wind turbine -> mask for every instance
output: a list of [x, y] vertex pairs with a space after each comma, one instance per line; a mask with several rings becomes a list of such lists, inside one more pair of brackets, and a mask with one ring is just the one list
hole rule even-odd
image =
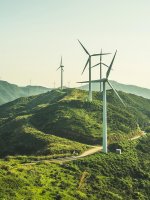
[[[100, 58], [100, 62], [97, 64], [91, 67], [93, 68], [99, 65], [100, 67], [100, 79], [102, 79], [102, 65], [106, 66], [107, 68], [108, 66], [106, 64], [102, 63], [102, 50], [101, 48]], [[100, 92], [102, 92], [102, 83], [100, 81]], [[109, 54], [111, 53], [106, 53]]]
[[89, 56], [84, 68], [82, 72], [82, 74], [83, 74], [88, 64], [89, 64], [89, 101], [92, 101], [92, 90], [91, 75], [91, 67], [92, 69], [91, 64], [91, 57], [96, 56], [107, 55], [107, 53], [101, 54], [93, 54], [91, 55], [86, 49], [80, 41], [78, 39], [78, 41], [88, 56]]
[[63, 88], [63, 76], [64, 68], [63, 70], [64, 66], [62, 64], [62, 55], [61, 58], [60, 67], [56, 70], [61, 69], [61, 91]]
[[[125, 106], [125, 105], [123, 101], [116, 90], [115, 89], [109, 81], [108, 78], [110, 74], [110, 72], [112, 68], [112, 66], [114, 62], [114, 60], [116, 56], [117, 50], [116, 51], [111, 62], [106, 74], [106, 78], [105, 78], [98, 80], [93, 80], [90, 82], [99, 82], [103, 83], [103, 152], [106, 153], [108, 152], [107, 145], [107, 105], [106, 90], [106, 84], [108, 83], [109, 85], [115, 93], [123, 105]], [[83, 83], [87, 83], [90, 81], [83, 81], [85, 82], [81, 82]]]

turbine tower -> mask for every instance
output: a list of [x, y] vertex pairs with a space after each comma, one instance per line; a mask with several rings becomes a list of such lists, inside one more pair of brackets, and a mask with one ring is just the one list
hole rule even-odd
[[[97, 66], [100, 66], [100, 79], [102, 79], [102, 65], [103, 65], [107, 67], [108, 67], [106, 64], [102, 63], [102, 50], [101, 48], [100, 58], [100, 62], [97, 64], [91, 67], [93, 68]], [[100, 92], [102, 92], [102, 83], [100, 81]], [[109, 54], [111, 53], [106, 53]]]
[[61, 87], [60, 87], [62, 91], [63, 87], [63, 76], [64, 68], [63, 70], [64, 66], [62, 64], [62, 55], [61, 58], [60, 67], [56, 70], [61, 69]]
[[[99, 82], [103, 83], [103, 152], [106, 153], [108, 152], [107, 145], [107, 105], [106, 86], [107, 82], [117, 96], [123, 105], [125, 106], [124, 102], [123, 101], [116, 90], [114, 88], [110, 82], [109, 82], [108, 78], [110, 74], [111, 68], [112, 70], [112, 66], [114, 62], [114, 61], [117, 51], [116, 49], [116, 51], [109, 67], [106, 74], [106, 78], [105, 78], [98, 80], [93, 80], [90, 82]], [[85, 82], [81, 82], [83, 83], [87, 83], [90, 81], [83, 81]]]
[[107, 55], [107, 53], [101, 54], [102, 53], [98, 54], [93, 54], [91, 55], [86, 49], [80, 41], [78, 40], [80, 44], [88, 56], [89, 56], [84, 68], [82, 72], [82, 74], [83, 74], [88, 64], [89, 64], [89, 97], [88, 97], [90, 102], [91, 100], [92, 102], [92, 89], [91, 74], [91, 67], [92, 69], [91, 64], [91, 58], [94, 56], [98, 56]]

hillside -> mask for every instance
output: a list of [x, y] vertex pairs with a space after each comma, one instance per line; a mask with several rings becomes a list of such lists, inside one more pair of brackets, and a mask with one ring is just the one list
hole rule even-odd
[[23, 115], [25, 116], [20, 116], [7, 121], [0, 129], [0, 144], [1, 148], [0, 152], [0, 156], [15, 155], [17, 154], [22, 155], [28, 155], [28, 156], [32, 155], [45, 156], [49, 156], [49, 158], [60, 157], [68, 156], [73, 154], [74, 150], [76, 150], [76, 152], [80, 153], [85, 150], [89, 146], [81, 144], [77, 142], [73, 142], [67, 139], [55, 136], [50, 134], [46, 134], [41, 131], [38, 130], [30, 124], [29, 125], [29, 120], [30, 116], [28, 115]]
[[43, 87], [39, 86], [32, 86], [20, 87], [14, 84], [11, 84], [5, 81], [0, 80], [0, 105], [14, 100], [20, 97], [25, 97], [29, 96], [36, 95], [49, 91], [51, 89]]
[[[86, 148], [86, 144], [93, 145], [101, 144], [102, 140], [102, 96], [96, 92], [94, 94], [94, 100], [92, 103], [85, 101], [88, 93], [85, 91], [74, 89], [66, 89], [62, 91], [56, 90], [35, 96], [21, 98], [0, 106], [0, 143], [3, 148], [0, 149], [0, 156], [20, 154], [45, 155], [50, 153], [51, 139], [53, 144], [54, 136], [56, 137], [55, 142], [57, 143], [58, 136], [64, 142], [62, 138], [70, 140], [71, 151], [76, 148], [72, 145], [73, 141], [80, 142], [78, 143], [73, 143], [79, 146], [79, 152]], [[150, 127], [150, 100], [145, 99], [137, 96], [120, 92], [120, 94], [128, 106], [126, 107], [122, 106], [112, 91], [111, 90], [107, 92], [108, 104], [108, 139], [109, 143], [113, 141], [119, 141], [124, 138], [128, 138], [134, 135], [138, 135], [141, 131], [140, 129], [149, 131]], [[57, 151], [50, 154], [56, 153], [57, 154], [61, 152]], [[85, 144], [82, 147], [79, 143]]]
[[[150, 89], [137, 86], [133, 85], [129, 85], [120, 83], [115, 81], [110, 81], [115, 88], [116, 90], [121, 91], [128, 93], [134, 94], [138, 96], [141, 96], [145, 98], [150, 99]], [[99, 83], [93, 83], [92, 86], [93, 91], [97, 91], [101, 90], [98, 88], [100, 88]], [[85, 86], [79, 87], [81, 88], [79, 89], [88, 90], [88, 85], [83, 85]], [[107, 89], [110, 89], [109, 85], [108, 87], [107, 85]]]
[[[28, 163], [28, 157], [8, 157], [3, 160], [0, 160], [0, 166], [1, 170], [0, 177], [0, 199], [17, 199], [15, 200], [26, 199], [59, 200], [96, 200], [100, 199], [109, 200], [149, 200], [150, 192], [150, 171], [149, 167], [150, 163], [149, 157], [150, 145], [149, 147], [150, 140], [150, 136], [147, 136], [139, 140], [133, 141], [125, 141], [117, 144], [122, 150], [122, 155], [118, 155], [112, 152], [106, 155], [107, 154], [98, 153], [89, 157], [75, 161], [59, 164], [50, 162], [49, 160], [36, 163]], [[112, 148], [113, 144], [109, 147]]]
[[[61, 159], [57, 160], [58, 157], [74, 156], [74, 151], [79, 154], [89, 148], [88, 144], [100, 144], [102, 139], [102, 97], [98, 92], [94, 92], [94, 101], [90, 103], [86, 101], [88, 93], [85, 91], [74, 89], [66, 89], [62, 91], [57, 90], [34, 96], [20, 98], [16, 100], [0, 106], [0, 167], [1, 171], [0, 176], [0, 199], [12, 199], [17, 200], [24, 199], [61, 200], [95, 200], [99, 199], [110, 200], [149, 200], [150, 192], [149, 193], [150, 183], [150, 171], [149, 167], [150, 163], [149, 156], [150, 146], [149, 148], [150, 138], [148, 133], [140, 139], [132, 141], [128, 139], [142, 132], [140, 129], [150, 131], [150, 100], [135, 95], [118, 92], [128, 106], [124, 108], [110, 89], [107, 93], [108, 105], [108, 122], [109, 154], [100, 153], [77, 160], [65, 162]], [[123, 151], [121, 155], [114, 153], [115, 148], [119, 148]]]

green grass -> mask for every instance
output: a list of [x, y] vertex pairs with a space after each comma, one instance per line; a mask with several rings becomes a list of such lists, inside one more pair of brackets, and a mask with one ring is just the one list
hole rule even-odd
[[[1, 170], [0, 175], [0, 199], [31, 199], [35, 200], [39, 199], [48, 200], [54, 200], [61, 199], [66, 200], [70, 199], [75, 200], [81, 199], [82, 200], [88, 200], [107, 199], [114, 200], [119, 199], [126, 200], [130, 199], [131, 200], [139, 199], [148, 200], [150, 195], [150, 171], [149, 166], [150, 162], [149, 157], [149, 148], [150, 136], [148, 136], [136, 141], [125, 141], [118, 144], [122, 151], [122, 155], [118, 155], [114, 153], [104, 154], [100, 153], [77, 161], [69, 162], [62, 164], [56, 164], [42, 161], [36, 164], [26, 164], [24, 161], [24, 157], [16, 158], [18, 157], [10, 157], [0, 160], [0, 166]], [[144, 145], [143, 149], [140, 148]]]
[[30, 115], [26, 115], [24, 116], [20, 116], [8, 122], [3, 126], [1, 127], [0, 132], [1, 137], [0, 142], [1, 149], [0, 150], [0, 156], [15, 155], [42, 155], [46, 156], [47, 155], [55, 157], [58, 156], [72, 155], [73, 151], [75, 150], [79, 153], [85, 150], [88, 146], [77, 142], [73, 142], [64, 138], [58, 137], [50, 134], [46, 134], [38, 130], [30, 125], [29, 121]]
[[[95, 92], [93, 93], [94, 101], [90, 102], [86, 101], [87, 96], [87, 92], [74, 89], [67, 89], [63, 91], [56, 90], [43, 94], [26, 98], [21, 98], [0, 107], [0, 157], [0, 199], [8, 199], [18, 200], [22, 199], [29, 200], [87, 200], [107, 199], [140, 200], [148, 200], [150, 195], [149, 188], [150, 188], [149, 151], [150, 136], [148, 135], [139, 140], [133, 141], [128, 140], [128, 138], [141, 134], [141, 129], [149, 131], [150, 121], [150, 101], [141, 97], [120, 92], [120, 94], [128, 106], [126, 108], [121, 105], [116, 97], [111, 90], [107, 92], [108, 106], [108, 126], [109, 154], [98, 153], [89, 157], [75, 161], [58, 164], [50, 162], [50, 159], [59, 157], [72, 156], [75, 149], [79, 154], [89, 147], [87, 144], [101, 144], [102, 136], [102, 95]], [[122, 149], [122, 155], [118, 155], [114, 152], [117, 147]]]
[[[0, 148], [0, 156], [9, 155], [30, 155], [28, 154], [37, 155], [35, 154], [48, 155], [56, 154], [71, 153], [75, 148], [80, 152], [85, 149], [87, 144], [93, 145], [102, 144], [102, 93], [101, 95], [97, 92], [93, 92], [93, 102], [86, 101], [88, 93], [85, 91], [74, 89], [67, 89], [63, 90], [55, 90], [39, 95], [25, 98], [21, 98], [7, 104], [0, 106], [0, 144], [2, 148]], [[141, 97], [120, 92], [120, 94], [128, 106], [124, 108], [118, 100], [114, 93], [111, 90], [107, 92], [108, 106], [108, 142], [119, 141], [125, 138], [129, 138], [135, 135], [140, 134], [141, 130], [148, 130], [150, 122], [149, 118], [150, 114], [150, 101]], [[56, 148], [54, 148], [54, 143], [56, 143]], [[57, 141], [60, 141], [58, 145]], [[72, 145], [76, 143], [76, 146]], [[54, 138], [55, 135], [56, 140]]]

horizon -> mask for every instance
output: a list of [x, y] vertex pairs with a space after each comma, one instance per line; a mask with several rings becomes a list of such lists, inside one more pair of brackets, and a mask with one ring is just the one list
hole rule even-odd
[[[60, 86], [53, 88], [55, 87], [50, 87], [52, 88], [41, 85], [31, 85], [33, 84], [29, 85], [31, 84], [27, 85], [20, 85], [6, 81], [7, 80], [0, 80], [0, 82], [3, 81], [1, 82], [6, 82], [10, 84], [15, 85], [19, 87], [27, 87], [29, 86], [33, 87], [31, 86], [36, 87], [43, 87], [49, 89], [58, 89], [59, 87]], [[113, 80], [109, 80], [112, 81], [113, 81], [120, 84], [128, 86], [132, 86], [141, 88], [150, 90], [150, 88], [148, 88], [136, 85], [131, 84], [127, 84]], [[64, 85], [64, 87], [74, 89], [72, 88], [77, 88], [77, 89], [87, 85], [89, 84], [83, 84], [79, 86], [75, 87], [69, 87], [66, 85], [68, 84]], [[96, 84], [100, 84], [98, 83], [92, 83], [93, 85]]]
[[[24, 2], [17, 0], [12, 1], [6, 0], [5, 2], [0, 0], [0, 23], [1, 27], [0, 50], [0, 64], [1, 68], [0, 75], [1, 79], [20, 86], [28, 85], [32, 79], [32, 85], [36, 85], [52, 88], [55, 80], [57, 88], [60, 84], [60, 72], [55, 70], [60, 66], [61, 54], [63, 57], [65, 86], [70, 82], [70, 87], [80, 87], [76, 82], [88, 79], [88, 69], [82, 77], [81, 74], [87, 59], [86, 54], [78, 43], [77, 39], [79, 39], [90, 53], [99, 53], [101, 48], [106, 52], [114, 53], [117, 48], [119, 50], [114, 63], [114, 69], [111, 74], [111, 79], [117, 82], [129, 85], [133, 85], [146, 88], [150, 88], [150, 81], [149, 76], [150, 72], [149, 49], [150, 43], [149, 36], [150, 30], [149, 9], [150, 3], [146, 0], [141, 2], [133, 1], [120, 2], [119, 0], [113, 1], [105, 1], [93, 0], [95, 1], [86, 0], [86, 8], [84, 2], [65, 0], [59, 1], [45, 0], [41, 2], [40, 0], [28, 0]], [[97, 68], [92, 70], [92, 79], [99, 79], [99, 69]], [[104, 59], [105, 64], [110, 64], [113, 54]], [[98, 58], [94, 60], [93, 64], [98, 63]], [[109, 16], [105, 14], [109, 11]]]

